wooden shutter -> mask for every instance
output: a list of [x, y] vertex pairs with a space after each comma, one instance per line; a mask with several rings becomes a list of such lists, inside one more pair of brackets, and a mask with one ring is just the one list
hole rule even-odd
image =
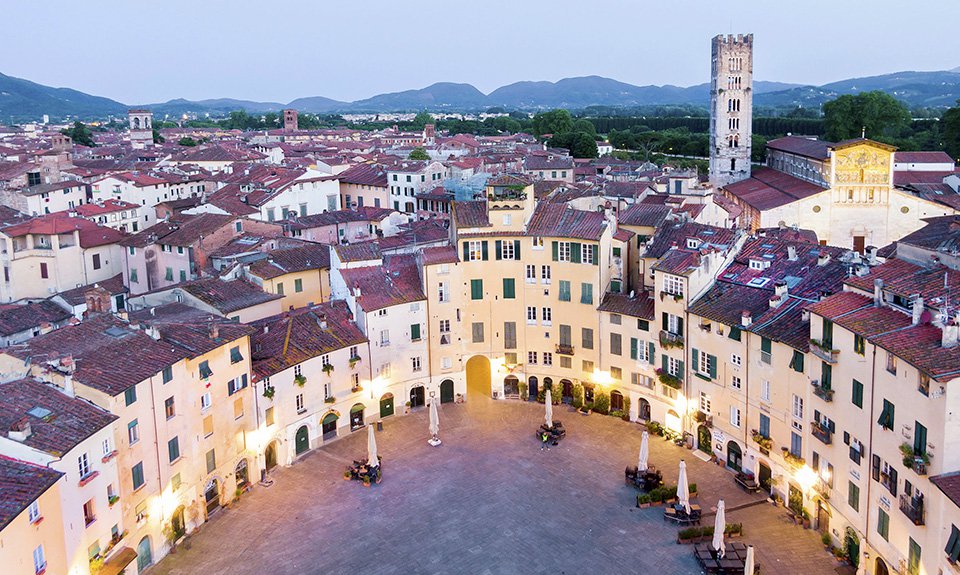
[[558, 241], [552, 241], [552, 261], [558, 261]]
[[468, 263], [469, 259], [469, 242], [464, 242], [463, 245], [463, 261]]
[[501, 260], [502, 258], [502, 241], [500, 240], [496, 240], [495, 243], [495, 259], [497, 260]]
[[633, 361], [638, 359], [638, 343], [639, 343], [637, 338], [630, 338], [630, 357]]
[[708, 362], [709, 374], [712, 379], [716, 379], [717, 375], [717, 361], [716, 356], [708, 355]]
[[514, 259], [516, 260], [520, 260], [521, 258], [521, 251], [520, 244], [521, 244], [520, 240], [514, 240]]
[[699, 372], [699, 353], [697, 349], [693, 348], [692, 350], [693, 372]]
[[571, 261], [574, 263], [581, 263], [581, 243], [572, 242], [570, 243]]
[[486, 262], [489, 258], [488, 249], [488, 242], [486, 241], [482, 241], [481, 244], [482, 256], [482, 260]]

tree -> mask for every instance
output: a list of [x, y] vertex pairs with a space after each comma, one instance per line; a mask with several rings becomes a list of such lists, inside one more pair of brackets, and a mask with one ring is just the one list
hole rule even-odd
[[75, 121], [72, 127], [61, 130], [62, 133], [70, 137], [76, 145], [77, 144], [89, 147], [95, 147], [96, 143], [94, 142], [90, 128], [81, 122], [79, 121]]
[[161, 135], [160, 136], [159, 130], [155, 127], [153, 127], [152, 132], [152, 139], [154, 144], [159, 144], [165, 142], [165, 138]]
[[942, 140], [945, 151], [955, 159], [960, 158], [960, 100], [957, 100], [957, 105], [947, 110], [943, 115], [941, 120], [942, 126]]
[[550, 141], [550, 146], [564, 148], [569, 150], [571, 155], [575, 158], [596, 158], [598, 154], [596, 140], [588, 134], [581, 132], [568, 132], [554, 135]]
[[532, 128], [535, 136], [539, 137], [545, 134], [550, 134], [557, 135], [573, 131], [573, 120], [570, 114], [567, 110], [559, 109], [547, 112], [543, 112], [535, 115], [533, 119]]
[[426, 151], [423, 147], [415, 147], [411, 152], [408, 157], [408, 159], [413, 160], [430, 160], [430, 157]]
[[579, 119], [574, 122], [572, 130], [576, 132], [583, 132], [595, 137], [597, 134], [596, 129], [593, 123], [588, 120], [584, 119]]
[[414, 128], [422, 130], [426, 124], [436, 124], [435, 118], [430, 114], [426, 112], [420, 112], [413, 118], [412, 123]]
[[906, 105], [880, 90], [853, 95], [844, 95], [823, 105], [825, 129], [827, 139], [837, 141], [859, 137], [864, 131], [869, 138], [896, 138], [910, 125], [911, 117]]
[[197, 142], [191, 137], [183, 137], [178, 141], [178, 145], [188, 147], [193, 147], [197, 145]]

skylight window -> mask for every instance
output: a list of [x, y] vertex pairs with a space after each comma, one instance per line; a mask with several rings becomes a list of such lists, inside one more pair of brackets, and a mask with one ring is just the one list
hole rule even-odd
[[750, 280], [747, 285], [751, 287], [764, 287], [770, 280], [770, 278], [761, 277], [755, 278]]

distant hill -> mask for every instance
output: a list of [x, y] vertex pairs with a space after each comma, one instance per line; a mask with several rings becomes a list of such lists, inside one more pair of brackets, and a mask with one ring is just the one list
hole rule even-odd
[[[505, 85], [486, 95], [470, 84], [441, 82], [419, 89], [383, 94], [352, 102], [343, 102], [320, 96], [299, 98], [289, 103], [248, 101], [227, 98], [192, 101], [181, 99], [146, 105], [159, 117], [190, 114], [219, 116], [240, 109], [253, 113], [277, 112], [287, 107], [313, 113], [357, 112], [442, 111], [476, 111], [495, 106], [511, 109], [536, 110], [558, 108], [580, 109], [590, 106], [625, 107], [680, 104], [708, 105], [710, 84], [705, 83], [687, 87], [650, 85], [638, 86], [599, 76], [564, 78], [556, 82], [542, 81], [524, 81]], [[841, 95], [881, 89], [912, 106], [950, 106], [960, 98], [960, 68], [949, 71], [923, 72], [909, 71], [840, 81], [820, 86], [807, 86], [778, 82], [758, 81], [754, 83], [754, 103], [759, 106], [791, 106], [818, 107], [824, 102]], [[38, 119], [45, 113], [56, 119], [65, 117], [96, 118], [125, 113], [128, 106], [115, 101], [64, 88], [52, 88], [0, 74], [0, 121]]]
[[89, 117], [104, 117], [112, 114], [125, 113], [127, 109], [125, 105], [110, 99], [91, 95], [68, 88], [53, 88], [22, 79], [0, 74], [0, 121], [32, 119], [39, 120], [44, 113], [54, 117], [74, 116]]

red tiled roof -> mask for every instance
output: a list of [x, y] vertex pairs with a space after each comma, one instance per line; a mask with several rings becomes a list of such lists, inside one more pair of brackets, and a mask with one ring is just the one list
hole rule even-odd
[[620, 314], [648, 320], [653, 320], [655, 303], [649, 292], [641, 292], [633, 297], [624, 294], [608, 293], [604, 294], [603, 298], [598, 308], [599, 311]]
[[267, 258], [255, 261], [250, 266], [250, 272], [259, 277], [266, 279], [278, 277], [282, 275], [310, 270], [329, 269], [330, 265], [330, 246], [318, 244], [309, 244], [304, 246], [270, 251]]
[[458, 263], [459, 259], [456, 248], [450, 245], [433, 247], [422, 248], [421, 255], [423, 265], [433, 265], [447, 263]]
[[854, 276], [846, 279], [845, 283], [869, 293], [873, 292], [875, 279], [884, 280], [884, 290], [908, 298], [914, 294], [922, 294], [927, 305], [935, 305], [942, 302], [951, 294], [960, 293], [960, 272], [939, 265], [927, 268], [903, 260], [895, 259], [871, 268], [869, 273], [863, 276]]
[[0, 456], [0, 517], [0, 530], [2, 530], [59, 480], [64, 474], [51, 468], [12, 459], [4, 456]]
[[340, 272], [348, 289], [360, 288], [359, 304], [365, 312], [369, 312], [392, 306], [426, 299], [415, 260], [412, 254], [390, 256], [384, 266], [370, 266], [357, 268], [341, 269]]
[[761, 168], [754, 171], [750, 178], [728, 185], [723, 188], [726, 192], [736, 197], [748, 205], [760, 211], [770, 210], [823, 192], [827, 189], [818, 185], [770, 168]]
[[52, 235], [69, 233], [73, 231], [79, 231], [79, 238], [81, 247], [88, 248], [119, 242], [125, 238], [126, 234], [120, 231], [99, 225], [85, 218], [71, 217], [65, 211], [36, 217], [21, 224], [9, 226], [3, 229], [3, 233], [10, 237], [16, 237], [29, 234]]
[[600, 239], [607, 225], [606, 217], [602, 212], [579, 210], [573, 209], [561, 204], [550, 204], [542, 203], [537, 205], [528, 223], [526, 235], [533, 236], [583, 239], [596, 241]]
[[358, 185], [365, 185], [384, 188], [388, 187], [387, 173], [384, 166], [377, 164], [365, 164], [367, 163], [354, 166], [340, 173], [336, 176], [341, 182]]
[[12, 304], [0, 305], [0, 336], [10, 336], [14, 334], [35, 328], [46, 322], [55, 324], [67, 321], [73, 315], [48, 299], [42, 301], [24, 304]]
[[243, 279], [225, 280], [215, 278], [203, 278], [178, 284], [172, 288], [166, 288], [162, 291], [173, 289], [179, 289], [186, 292], [223, 313], [230, 313], [281, 298], [281, 295], [264, 292], [260, 287]]
[[136, 209], [140, 207], [136, 204], [120, 200], [112, 199], [107, 199], [100, 203], [91, 203], [83, 204], [73, 209], [80, 217], [91, 217], [104, 214], [127, 210]]
[[930, 477], [930, 481], [940, 489], [940, 491], [946, 495], [955, 506], [960, 507], [960, 472], [951, 472], [936, 476]]
[[948, 163], [953, 164], [954, 162], [950, 155], [942, 151], [919, 151], [909, 152], [899, 151], [894, 154], [894, 163]]
[[829, 150], [834, 144], [830, 142], [821, 140], [797, 136], [788, 136], [772, 140], [767, 142], [767, 147], [776, 150], [820, 160], [825, 160], [829, 158]]
[[458, 227], [465, 228], [490, 227], [486, 202], [481, 200], [479, 201], [454, 201], [451, 205], [451, 210], [452, 216]]
[[378, 243], [373, 241], [353, 244], [339, 244], [332, 246], [341, 262], [353, 262], [375, 260], [380, 260], [382, 256]]
[[111, 278], [98, 282], [74, 288], [56, 294], [71, 306], [77, 306], [85, 303], [86, 300], [85, 295], [87, 291], [95, 287], [100, 287], [105, 289], [112, 295], [127, 293], [129, 289], [124, 285], [122, 274], [118, 274]]

